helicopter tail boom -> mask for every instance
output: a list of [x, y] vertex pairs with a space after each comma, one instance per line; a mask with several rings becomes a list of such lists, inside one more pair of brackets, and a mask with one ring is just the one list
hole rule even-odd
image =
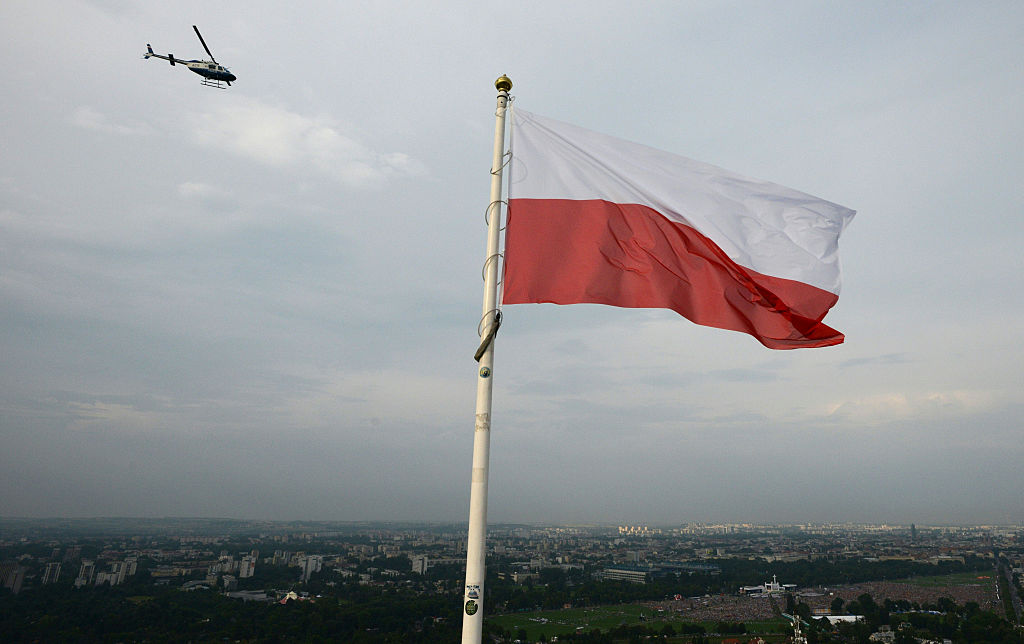
[[151, 57], [168, 60], [171, 66], [176, 65], [176, 60], [173, 54], [170, 53], [166, 56], [161, 55], [154, 52], [150, 44], [147, 43], [147, 51], [142, 58], [147, 59]]

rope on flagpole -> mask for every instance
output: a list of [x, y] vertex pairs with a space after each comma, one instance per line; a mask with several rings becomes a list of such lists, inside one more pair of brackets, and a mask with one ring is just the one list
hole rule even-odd
[[[506, 102], [507, 109], [513, 116], [509, 123], [509, 137], [507, 150], [503, 156], [502, 168], [511, 163], [515, 158], [514, 149], [515, 109], [514, 105], [516, 97], [510, 95]], [[499, 251], [501, 255], [501, 264], [498, 271], [497, 282], [495, 286], [496, 294], [496, 304], [500, 316], [503, 299], [504, 283], [504, 275], [507, 268], [504, 253], [504, 242]], [[499, 226], [499, 235], [507, 229], [511, 219], [511, 205], [510, 207], [512, 175], [505, 180], [509, 187], [507, 199], [502, 201], [505, 205], [505, 217], [504, 226]], [[501, 240], [507, 243], [507, 235], [503, 235]], [[511, 81], [503, 77], [509, 84], [508, 89], [511, 90]], [[486, 217], [489, 219], [489, 212]], [[499, 217], [501, 212], [499, 207]]]
[[504, 168], [511, 160], [512, 151], [510, 150], [505, 152], [502, 156], [504, 160], [501, 164], [497, 169], [492, 168], [490, 172], [493, 175], [500, 173]]
[[[490, 310], [483, 316], [478, 324], [477, 332], [481, 339], [481, 343], [473, 357], [478, 363], [492, 342], [502, 322], [502, 313], [499, 296], [496, 308]], [[497, 207], [499, 217], [499, 234], [504, 231], [506, 226], [501, 226], [500, 218], [501, 214], [501, 204], [504, 204], [507, 210], [509, 205], [507, 200], [500, 199], [491, 202], [487, 207], [484, 215], [485, 223], [489, 228], [491, 213]], [[492, 261], [499, 262], [504, 259], [504, 254], [499, 251], [489, 256], [482, 265], [482, 278], [486, 283], [488, 269]], [[490, 170], [490, 175], [495, 176], [501, 174], [512, 158], [512, 151], [508, 150], [502, 156], [503, 160], [499, 166]], [[496, 291], [500, 291], [504, 281], [500, 276], [495, 286]], [[483, 331], [486, 325], [486, 333]], [[490, 319], [492, 323], [487, 324]]]
[[486, 273], [490, 263], [493, 260], [503, 259], [503, 253], [499, 252], [488, 257], [483, 266], [482, 271], [482, 275], [485, 282], [486, 280]]
[[[485, 224], [489, 226], [490, 213], [494, 206], [498, 204], [505, 204], [507, 210], [508, 204], [508, 200], [499, 200], [491, 203], [485, 210]], [[504, 230], [504, 227], [500, 227], [498, 231]], [[500, 205], [499, 207], [499, 213], [500, 211]]]
[[[480, 362], [483, 355], [492, 342], [502, 322], [501, 298], [498, 295], [495, 308], [490, 310], [483, 316], [478, 324], [477, 330], [478, 336], [482, 337], [481, 343], [474, 355], [475, 361]], [[488, 267], [492, 260], [498, 261], [504, 258], [503, 253], [499, 252], [491, 255], [485, 260], [482, 271], [482, 275], [485, 282]], [[499, 279], [495, 286], [496, 291], [500, 291], [503, 284], [503, 279]], [[486, 323], [491, 320], [491, 325]], [[483, 332], [486, 326], [486, 333]]]

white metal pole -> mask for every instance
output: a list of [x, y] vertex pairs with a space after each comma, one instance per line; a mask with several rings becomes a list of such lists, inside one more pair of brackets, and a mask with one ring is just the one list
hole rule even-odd
[[487, 210], [488, 240], [484, 271], [483, 319], [481, 325], [481, 336], [485, 338], [486, 345], [479, 361], [472, 472], [471, 482], [466, 577], [463, 601], [462, 644], [480, 644], [482, 639], [486, 544], [488, 471], [491, 416], [493, 355], [495, 337], [491, 332], [499, 322], [497, 315], [497, 295], [499, 244], [501, 221], [502, 184], [505, 124], [505, 115], [512, 83], [504, 74], [494, 82], [498, 91], [491, 176], [490, 203]]

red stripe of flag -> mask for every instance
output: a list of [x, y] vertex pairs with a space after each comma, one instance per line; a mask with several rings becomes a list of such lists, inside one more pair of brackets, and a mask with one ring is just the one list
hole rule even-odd
[[801, 282], [762, 274], [733, 262], [714, 242], [691, 227], [668, 219], [651, 207], [634, 204], [619, 204], [597, 199], [586, 200], [514, 198], [509, 201], [503, 303], [595, 303], [631, 308], [670, 308], [697, 324], [748, 333], [770, 349], [822, 347], [843, 343], [844, 335], [820, 322], [838, 299], [836, 294]]

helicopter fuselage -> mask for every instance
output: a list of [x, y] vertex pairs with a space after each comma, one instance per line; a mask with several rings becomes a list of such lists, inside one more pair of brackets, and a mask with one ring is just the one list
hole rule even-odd
[[186, 65], [191, 71], [209, 79], [222, 81], [231, 82], [236, 80], [236, 76], [223, 66], [209, 61], [175, 61]]

